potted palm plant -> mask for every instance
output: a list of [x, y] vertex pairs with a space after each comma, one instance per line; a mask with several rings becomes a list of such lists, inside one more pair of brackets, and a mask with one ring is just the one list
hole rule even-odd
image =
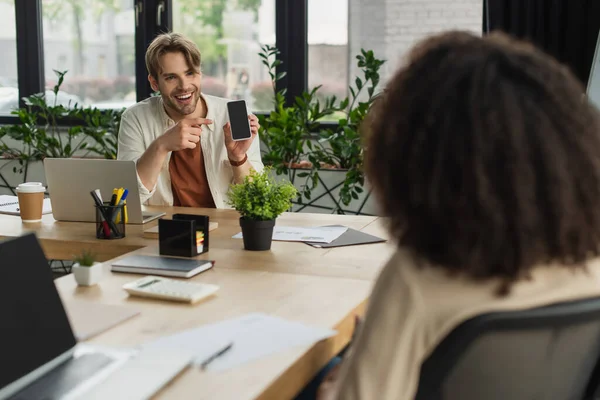
[[244, 246], [245, 250], [270, 250], [276, 218], [291, 207], [291, 202], [297, 195], [297, 189], [288, 181], [283, 180], [279, 182], [275, 181], [268, 167], [261, 172], [252, 171], [241, 184], [231, 184], [228, 193], [228, 204], [240, 213], [240, 224], [242, 231]]
[[73, 261], [72, 272], [77, 283], [82, 286], [89, 286], [97, 284], [101, 279], [103, 272], [103, 267], [102, 263], [96, 262], [95, 257], [90, 251], [83, 251], [80, 255], [75, 257]]

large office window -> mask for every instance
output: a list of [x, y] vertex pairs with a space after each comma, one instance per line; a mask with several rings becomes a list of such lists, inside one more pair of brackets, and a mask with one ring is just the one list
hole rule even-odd
[[268, 73], [259, 56], [261, 44], [275, 45], [275, 0], [173, 0], [173, 31], [182, 33], [191, 38], [200, 48], [202, 59], [202, 91], [206, 94], [233, 99], [245, 99], [250, 110], [263, 111], [272, 108], [273, 91]]
[[394, 71], [399, 67], [409, 49], [418, 41], [433, 33], [451, 29], [460, 29], [481, 33], [482, 21], [482, 0], [467, 0], [452, 2], [441, 2], [437, 0], [421, 0], [417, 1], [397, 0], [330, 0], [326, 2], [318, 0], [308, 0], [308, 83], [311, 88], [322, 84], [322, 95], [346, 96], [348, 85], [354, 83], [355, 77], [361, 75], [355, 59], [362, 49], [373, 50], [376, 57], [387, 61], [381, 69], [381, 90]]
[[318, 0], [308, 0], [308, 84], [311, 89], [321, 84], [319, 99], [335, 95], [338, 99], [347, 95], [348, 68], [348, 0], [330, 0], [326, 2]]
[[14, 1], [0, 2], [0, 53], [3, 61], [0, 64], [0, 114], [10, 114], [10, 111], [17, 106], [19, 97], [18, 86], [17, 58], [16, 53], [16, 31]]
[[136, 102], [135, 81], [135, 29], [133, 1], [95, 0], [44, 0], [42, 4], [43, 22], [44, 67], [46, 90], [47, 96], [53, 97], [51, 90], [57, 82], [56, 71], [67, 72], [56, 102], [65, 105], [77, 103], [81, 105], [103, 108], [120, 108], [128, 106]]
[[[320, 98], [331, 96], [344, 97], [360, 71], [356, 64], [356, 56], [362, 49], [373, 50], [377, 58], [387, 60], [381, 71], [381, 89], [415, 42], [432, 33], [457, 28], [482, 33], [482, 0], [462, 0], [458, 2], [431, 0], [188, 0], [6, 0], [0, 0], [0, 40], [4, 57], [0, 69], [0, 115], [17, 107], [21, 97], [51, 89], [58, 80], [54, 71], [67, 71], [57, 102], [61, 104], [77, 103], [100, 108], [121, 108], [142, 100], [152, 93], [147, 81], [144, 54], [149, 43], [159, 32], [174, 31], [185, 33], [196, 42], [202, 52], [203, 91], [208, 94], [234, 99], [245, 99], [250, 110], [264, 112], [272, 109], [273, 91], [269, 75], [258, 54], [262, 44], [278, 45], [283, 63], [277, 70], [289, 73], [278, 84], [278, 89], [287, 88], [286, 102], [290, 104], [305, 90], [321, 85]], [[14, 123], [15, 117], [0, 116], [1, 123]]]

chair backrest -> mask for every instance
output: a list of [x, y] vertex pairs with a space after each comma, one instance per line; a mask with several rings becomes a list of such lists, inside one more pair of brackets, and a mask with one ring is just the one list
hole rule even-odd
[[473, 400], [477, 399], [494, 400], [576, 400], [587, 399], [598, 386], [598, 364], [600, 349], [600, 298], [558, 304], [527, 310], [489, 313], [478, 316], [466, 321], [454, 329], [435, 349], [422, 365], [416, 400]]

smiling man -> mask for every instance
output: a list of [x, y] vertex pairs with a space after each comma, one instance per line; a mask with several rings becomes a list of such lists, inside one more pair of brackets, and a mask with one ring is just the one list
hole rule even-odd
[[233, 182], [240, 182], [253, 169], [260, 171], [263, 167], [260, 154], [258, 134], [259, 123], [257, 117], [252, 114], [248, 116], [252, 134], [250, 139], [242, 141], [233, 141], [227, 111], [227, 99], [201, 94], [201, 55], [196, 45], [184, 36], [174, 33], [158, 35], [149, 46], [146, 53], [146, 63], [149, 81], [153, 90], [160, 92], [160, 96], [149, 98], [134, 105], [125, 111], [121, 120], [118, 144], [118, 159], [136, 161], [139, 191], [142, 203], [154, 205], [225, 208], [227, 188]]

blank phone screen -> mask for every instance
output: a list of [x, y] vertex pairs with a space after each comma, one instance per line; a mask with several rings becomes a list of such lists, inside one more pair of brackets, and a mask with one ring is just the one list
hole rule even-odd
[[243, 140], [251, 138], [251, 133], [246, 105], [245, 100], [241, 100], [237, 101], [232, 101], [227, 103], [230, 122], [231, 126], [232, 138], [235, 140]]

